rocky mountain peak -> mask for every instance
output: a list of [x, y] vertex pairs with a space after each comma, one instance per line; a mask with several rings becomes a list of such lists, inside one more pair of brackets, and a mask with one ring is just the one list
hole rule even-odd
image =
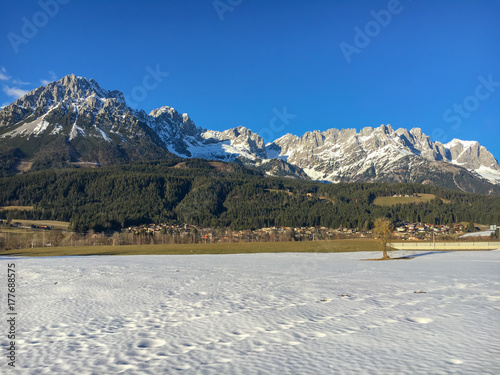
[[489, 168], [500, 172], [500, 168], [498, 162], [490, 152], [476, 141], [465, 141], [457, 139], [453, 139], [453, 140], [444, 145], [443, 145], [449, 153], [449, 157], [451, 162], [465, 167], [469, 169]]
[[167, 157], [171, 152], [179, 156], [242, 162], [260, 167], [267, 165], [266, 173], [276, 174], [283, 173], [296, 177], [306, 173], [311, 179], [334, 182], [361, 181], [406, 181], [417, 182], [429, 180], [429, 173], [436, 173], [435, 181], [445, 178], [462, 190], [466, 189], [449, 174], [466, 173], [472, 181], [480, 176], [495, 184], [500, 184], [500, 166], [491, 153], [477, 142], [454, 140], [446, 144], [435, 142], [419, 128], [394, 130], [390, 124], [363, 128], [359, 131], [351, 128], [307, 132], [300, 136], [287, 134], [265, 145], [263, 138], [242, 125], [223, 131], [208, 130], [196, 126], [187, 113], [178, 113], [173, 107], [165, 106], [152, 110], [149, 114], [129, 108], [121, 92], [104, 90], [95, 80], [71, 74], [36, 89], [0, 111], [0, 148], [18, 147], [28, 160], [36, 160], [38, 152], [49, 156], [54, 148], [64, 149], [65, 158], [77, 162], [93, 162], [103, 165], [119, 160], [134, 160], [133, 155], [141, 157]]
[[268, 154], [276, 158], [285, 158], [289, 162], [304, 169], [311, 178], [334, 182], [358, 180], [386, 180], [390, 170], [408, 171], [410, 176], [413, 167], [424, 165], [429, 162], [444, 162], [458, 165], [481, 175], [493, 183], [500, 183], [500, 169], [498, 163], [490, 153], [476, 142], [472, 143], [461, 141], [455, 141], [445, 145], [435, 142], [419, 128], [394, 130], [390, 125], [382, 125], [376, 128], [366, 127], [358, 132], [354, 129], [330, 129], [324, 132], [308, 132], [299, 138], [292, 135], [286, 135], [267, 145]]
[[70, 74], [57, 81], [51, 82], [45, 86], [41, 86], [33, 90], [12, 104], [11, 105], [27, 109], [37, 109], [46, 110], [54, 105], [61, 104], [66, 105], [75, 104], [87, 101], [87, 105], [98, 105], [98, 101], [94, 100], [87, 100], [92, 97], [98, 99], [103, 103], [107, 100], [115, 101], [125, 107], [125, 99], [123, 93], [117, 90], [109, 91], [101, 88], [96, 81], [92, 79], [88, 80], [85, 78]]
[[376, 128], [381, 132], [387, 135], [392, 135], [394, 132], [394, 130], [390, 124], [385, 125], [383, 124]]
[[157, 117], [164, 116], [169, 118], [173, 118], [176, 115], [178, 115], [178, 112], [172, 107], [166, 106], [162, 106], [162, 107], [152, 110], [149, 114], [150, 116]]
[[92, 96], [104, 99], [111, 97], [109, 91], [102, 89], [94, 79], [87, 80], [85, 77], [78, 77], [73, 74], [71, 74], [64, 77], [59, 80], [48, 84], [45, 88], [51, 90], [55, 95], [56, 91], [59, 95], [59, 99], [77, 101]]
[[181, 114], [172, 107], [164, 106], [157, 109], [152, 110], [149, 115], [154, 118], [153, 127], [157, 132], [161, 134], [163, 138], [190, 136], [195, 137], [199, 135], [200, 131], [186, 113]]
[[267, 158], [267, 155], [264, 141], [262, 137], [243, 126], [239, 126], [239, 127], [227, 130], [221, 133], [220, 140], [230, 140], [233, 146], [238, 146], [242, 147], [260, 158]]

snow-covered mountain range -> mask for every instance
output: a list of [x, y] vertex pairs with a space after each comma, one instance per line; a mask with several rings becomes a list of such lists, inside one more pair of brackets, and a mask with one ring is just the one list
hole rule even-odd
[[434, 142], [418, 128], [394, 130], [390, 125], [382, 125], [377, 128], [365, 127], [359, 133], [354, 129], [332, 129], [322, 132], [309, 132], [300, 137], [288, 134], [276, 140], [267, 146], [268, 156], [281, 158], [304, 169], [311, 178], [335, 182], [358, 180], [369, 180], [382, 181], [388, 179], [398, 180], [397, 175], [408, 178], [419, 169], [436, 167], [449, 168], [456, 166], [462, 167], [496, 184], [500, 184], [500, 167], [491, 153], [477, 142], [471, 141], [463, 141], [456, 139], [446, 144]]
[[308, 132], [300, 137], [288, 134], [267, 144], [259, 135], [244, 127], [238, 127], [220, 132], [197, 127], [187, 114], [178, 113], [174, 108], [166, 106], [153, 110], [148, 114], [128, 107], [121, 92], [102, 89], [95, 80], [69, 75], [61, 79], [36, 89], [0, 111], [0, 146], [3, 151], [15, 149], [20, 162], [33, 168], [78, 164], [106, 165], [126, 161], [168, 158], [174, 155], [186, 158], [200, 158], [239, 162], [262, 170], [271, 175], [282, 175], [332, 182], [368, 181], [429, 183], [463, 190], [490, 193], [500, 186], [500, 168], [498, 162], [491, 153], [477, 142], [454, 140], [446, 144], [434, 142], [418, 128], [394, 130], [390, 125], [382, 125], [376, 128], [366, 127], [358, 132], [354, 129], [332, 129], [322, 132], [316, 131]]

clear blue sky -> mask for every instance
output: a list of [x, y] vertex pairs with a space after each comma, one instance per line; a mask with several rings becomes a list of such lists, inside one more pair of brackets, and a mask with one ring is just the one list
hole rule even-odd
[[[218, 130], [243, 125], [259, 133], [269, 141], [288, 132], [300, 135], [307, 131], [333, 128], [359, 128], [389, 123], [395, 128], [420, 127], [435, 140], [446, 142], [454, 138], [479, 141], [500, 159], [500, 0], [399, 0], [308, 0], [221, 0], [101, 1], [87, 0], [4, 1], [0, 25], [0, 106], [11, 102], [25, 90], [31, 90], [45, 81], [71, 73], [94, 79], [105, 89], [118, 89], [133, 99], [134, 106], [149, 111], [163, 105], [175, 107], [179, 112], [187, 112], [198, 126]], [[149, 68], [162, 72], [156, 80], [147, 77]]]

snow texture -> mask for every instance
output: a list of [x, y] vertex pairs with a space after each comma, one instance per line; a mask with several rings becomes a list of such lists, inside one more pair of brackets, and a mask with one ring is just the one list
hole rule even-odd
[[496, 231], [492, 230], [485, 230], [487, 231], [474, 232], [465, 234], [461, 236], [460, 237], [460, 238], [475, 237], [489, 237]]
[[[379, 257], [378, 253], [302, 254], [270, 254], [173, 256], [75, 257], [2, 259], [2, 268], [7, 269], [7, 263], [16, 262], [18, 280], [17, 351], [16, 373], [25, 374], [361, 374], [500, 374], [500, 279], [500, 251], [486, 252], [457, 252], [420, 254], [412, 259], [387, 262], [370, 262], [361, 259]], [[4, 334], [0, 340], [5, 349], [8, 340]], [[6, 293], [1, 293], [2, 305], [6, 306]]]

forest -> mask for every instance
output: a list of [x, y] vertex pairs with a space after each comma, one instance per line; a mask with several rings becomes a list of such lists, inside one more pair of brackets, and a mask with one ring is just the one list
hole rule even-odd
[[[160, 161], [135, 163], [91, 169], [79, 168], [36, 171], [0, 178], [0, 206], [33, 206], [32, 210], [4, 210], [0, 212], [0, 218], [9, 220], [20, 219], [69, 221], [72, 231], [112, 231], [133, 225], [153, 223], [183, 223], [213, 228], [250, 229], [274, 226], [315, 226], [371, 229], [375, 220], [380, 217], [386, 217], [393, 221], [424, 222], [434, 224], [449, 224], [461, 221], [500, 225], [500, 197], [468, 193], [417, 184], [357, 183], [328, 184], [282, 177], [266, 177], [261, 172], [233, 163], [216, 163], [198, 159], [172, 159]], [[392, 196], [394, 194], [432, 194], [437, 197], [427, 202], [381, 206], [374, 204], [375, 198]]]

